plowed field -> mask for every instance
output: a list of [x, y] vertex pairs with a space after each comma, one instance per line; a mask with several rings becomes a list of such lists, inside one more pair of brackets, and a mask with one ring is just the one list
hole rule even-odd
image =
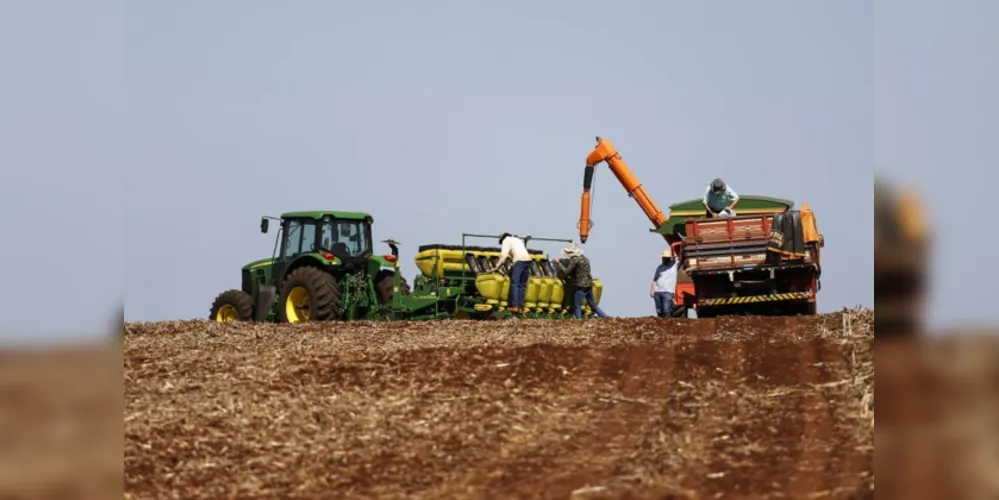
[[420, 322], [270, 326], [224, 325], [202, 322], [128, 324], [125, 341], [124, 481], [127, 498], [357, 497], [488, 498], [873, 498], [873, 313], [856, 310], [845, 329], [842, 314], [792, 318], [616, 319], [586, 321]]

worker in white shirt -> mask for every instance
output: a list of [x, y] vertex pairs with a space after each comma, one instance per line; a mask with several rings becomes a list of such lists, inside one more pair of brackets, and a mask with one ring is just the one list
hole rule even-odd
[[663, 251], [661, 256], [662, 262], [655, 270], [654, 278], [650, 286], [650, 296], [654, 299], [657, 316], [661, 318], [668, 318], [672, 316], [673, 302], [677, 279], [677, 272], [679, 263], [674, 257], [670, 247]]
[[524, 313], [524, 303], [529, 275], [529, 264], [532, 259], [522, 239], [505, 232], [500, 236], [499, 241], [501, 245], [501, 255], [494, 271], [501, 268], [508, 258], [514, 263], [511, 275], [510, 297], [508, 309], [512, 312], [520, 314]]

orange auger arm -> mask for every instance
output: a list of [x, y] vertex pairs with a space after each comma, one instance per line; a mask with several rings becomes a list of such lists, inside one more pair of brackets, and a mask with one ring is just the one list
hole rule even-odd
[[583, 191], [581, 202], [581, 214], [578, 226], [581, 243], [586, 243], [592, 223], [590, 218], [591, 198], [590, 192], [595, 166], [601, 162], [606, 161], [611, 170], [625, 189], [628, 195], [634, 198], [656, 229], [663, 225], [668, 219], [657, 205], [649, 196], [612, 144], [608, 141], [596, 136], [597, 145], [587, 156], [584, 174]]

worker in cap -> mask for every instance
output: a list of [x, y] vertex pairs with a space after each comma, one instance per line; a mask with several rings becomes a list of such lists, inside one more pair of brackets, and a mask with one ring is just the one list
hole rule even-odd
[[739, 200], [739, 195], [720, 178], [715, 178], [706, 189], [703, 197], [702, 202], [706, 210], [706, 217], [731, 217], [736, 215], [733, 209]]
[[524, 303], [529, 275], [529, 265], [532, 259], [526, 247], [524, 240], [505, 231], [499, 238], [501, 249], [500, 259], [493, 271], [500, 269], [509, 258], [513, 263], [513, 267], [510, 278], [511, 282], [509, 307], [510, 311], [519, 314], [524, 313]]
[[656, 269], [650, 288], [650, 295], [654, 300], [657, 316], [661, 318], [667, 318], [672, 316], [673, 302], [677, 279], [678, 261], [675, 259], [671, 248], [666, 248], [661, 255], [661, 263]]
[[584, 299], [589, 306], [594, 315], [602, 318], [607, 316], [597, 305], [593, 291], [593, 281], [590, 262], [581, 249], [571, 242], [569, 246], [562, 250], [562, 254], [568, 258], [553, 260], [557, 267], [559, 276], [574, 288], [573, 298], [574, 310], [575, 319], [582, 319], [582, 307]]

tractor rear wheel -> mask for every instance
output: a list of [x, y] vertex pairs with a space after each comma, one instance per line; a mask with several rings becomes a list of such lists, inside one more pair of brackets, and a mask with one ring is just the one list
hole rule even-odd
[[279, 317], [281, 322], [294, 323], [334, 320], [340, 316], [341, 308], [341, 290], [335, 278], [330, 274], [315, 267], [301, 267], [291, 272], [283, 285], [279, 301]]
[[[383, 270], [378, 272], [375, 278], [375, 286], [378, 297], [379, 304], [385, 304], [391, 301], [394, 294], [394, 272], [387, 270]], [[400, 290], [403, 295], [408, 295], [411, 291], [410, 287], [405, 278], [406, 277], [400, 276]]]
[[247, 322], [253, 320], [253, 313], [254, 305], [252, 297], [244, 291], [236, 289], [230, 289], [218, 295], [214, 301], [210, 310], [210, 319], [219, 322]]

